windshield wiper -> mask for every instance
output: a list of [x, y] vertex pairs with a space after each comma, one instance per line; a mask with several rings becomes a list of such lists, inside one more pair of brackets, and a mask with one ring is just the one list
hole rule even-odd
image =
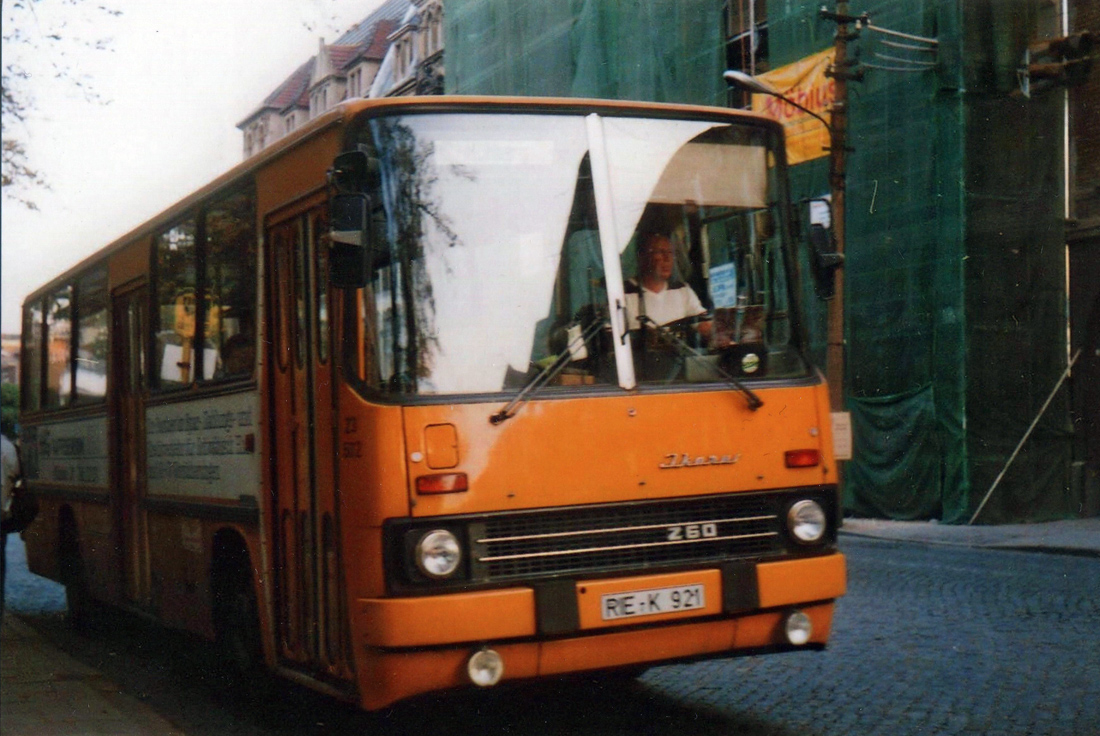
[[[640, 323], [651, 325], [664, 337], [680, 351], [681, 355], [698, 357], [705, 355], [688, 345], [677, 335], [671, 330], [657, 323], [651, 318], [645, 315], [639, 315], [637, 319]], [[753, 412], [762, 407], [764, 403], [754, 392], [718, 365], [710, 366], [729, 383], [745, 395], [749, 407]]]
[[515, 415], [518, 406], [530, 398], [533, 393], [544, 386], [561, 372], [573, 359], [574, 349], [587, 344], [592, 337], [606, 324], [606, 316], [598, 313], [579, 335], [569, 342], [564, 349], [553, 362], [546, 366], [530, 381], [521, 389], [519, 393], [500, 410], [489, 417], [490, 424], [499, 424]]

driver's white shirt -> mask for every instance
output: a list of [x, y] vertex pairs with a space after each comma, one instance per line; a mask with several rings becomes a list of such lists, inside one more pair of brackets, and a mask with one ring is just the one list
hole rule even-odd
[[[667, 287], [659, 292], [651, 291], [632, 279], [627, 282], [626, 305], [629, 330], [639, 329], [638, 315], [643, 314], [658, 324], [663, 325], [683, 318], [704, 314], [706, 310], [693, 290], [689, 285], [677, 282], [675, 288]], [[643, 308], [639, 308], [639, 294], [638, 289], [644, 300]]]

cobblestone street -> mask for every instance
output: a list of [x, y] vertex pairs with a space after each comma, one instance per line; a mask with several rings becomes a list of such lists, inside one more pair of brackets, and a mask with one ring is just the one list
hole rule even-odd
[[847, 538], [843, 546], [849, 557], [849, 595], [840, 602], [832, 645], [826, 653], [708, 663], [656, 670], [645, 682], [678, 699], [783, 725], [773, 733], [866, 734], [1079, 734], [1100, 732], [1100, 655], [1093, 632], [1100, 623], [1100, 603], [1096, 598], [1100, 561], [1076, 557], [891, 543]]
[[692, 734], [948, 735], [959, 734], [1070, 735], [1100, 733], [1100, 656], [1094, 636], [1100, 622], [1095, 582], [1100, 579], [1100, 558], [984, 550], [844, 537], [842, 546], [849, 557], [850, 593], [840, 603], [830, 650], [657, 668], [635, 682], [579, 680], [419, 699], [380, 714], [365, 714], [293, 687], [281, 687], [275, 697], [247, 703], [225, 693], [208, 673], [209, 657], [189, 638], [172, 635], [160, 637], [144, 623], [123, 619], [118, 629], [88, 639], [67, 633], [56, 610], [60, 602], [48, 585], [20, 579], [21, 555], [14, 554], [9, 608], [36, 611], [24, 618], [70, 655], [92, 666], [189, 735], [367, 733], [406, 734]]

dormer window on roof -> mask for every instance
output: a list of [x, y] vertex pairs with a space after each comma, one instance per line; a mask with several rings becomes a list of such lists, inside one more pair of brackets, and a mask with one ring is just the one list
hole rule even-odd
[[442, 7], [437, 4], [427, 4], [421, 12], [419, 40], [422, 60], [442, 49]]
[[392, 47], [393, 51], [394, 69], [394, 79], [400, 79], [404, 77], [405, 67], [403, 49], [403, 40], [395, 40]]
[[311, 93], [310, 102], [310, 114], [311, 118], [320, 115], [328, 109], [328, 83], [321, 85]]
[[362, 68], [355, 68], [348, 74], [347, 85], [347, 94], [348, 98], [356, 98], [362, 96]]

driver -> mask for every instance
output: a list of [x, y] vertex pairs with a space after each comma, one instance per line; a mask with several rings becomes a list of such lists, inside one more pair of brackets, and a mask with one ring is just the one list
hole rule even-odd
[[[674, 261], [674, 247], [668, 236], [658, 231], [639, 234], [637, 255], [638, 261], [638, 278], [625, 280], [627, 329], [634, 330], [641, 328], [640, 315], [659, 325], [664, 325], [682, 319], [706, 314], [707, 311], [692, 288], [683, 282], [672, 278]], [[704, 338], [709, 338], [711, 324], [703, 322], [696, 326]]]

